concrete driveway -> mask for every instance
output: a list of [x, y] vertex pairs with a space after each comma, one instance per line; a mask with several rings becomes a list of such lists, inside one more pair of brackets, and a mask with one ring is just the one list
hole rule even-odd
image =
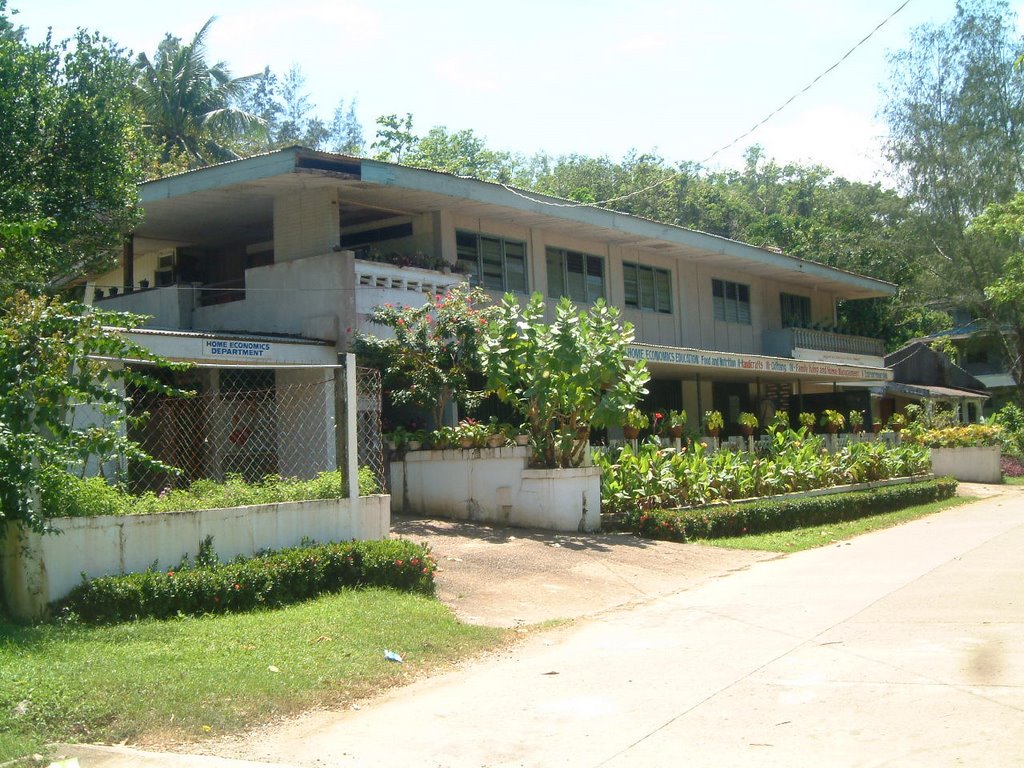
[[[357, 711], [315, 713], [220, 746], [222, 756], [300, 766], [655, 766], [685, 763], [704, 766], [1010, 766], [1024, 763], [1024, 488], [1005, 488], [991, 498], [856, 540], [768, 561], [623, 610], [608, 611], [561, 629], [532, 636], [501, 656], [391, 692]], [[235, 760], [152, 756], [116, 748], [78, 751], [82, 765], [243, 765]]]

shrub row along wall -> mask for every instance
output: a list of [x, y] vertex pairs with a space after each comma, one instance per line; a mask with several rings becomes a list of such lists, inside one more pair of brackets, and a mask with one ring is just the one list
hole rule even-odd
[[66, 595], [80, 580], [83, 570], [92, 577], [143, 571], [156, 562], [165, 567], [179, 562], [185, 553], [195, 553], [200, 542], [212, 535], [223, 558], [250, 556], [262, 550], [294, 547], [307, 538], [320, 542], [387, 538], [390, 528], [390, 496], [380, 496], [295, 502], [186, 512], [175, 512], [141, 515], [59, 518], [49, 521], [59, 534], [37, 534], [10, 522], [0, 548], [4, 593], [9, 611], [17, 618], [30, 619], [43, 615], [48, 604]]
[[57, 615], [74, 617], [92, 623], [236, 612], [286, 605], [347, 588], [368, 586], [387, 587], [426, 594], [433, 594], [435, 563], [425, 547], [405, 540], [351, 542], [295, 548], [220, 565], [175, 567], [84, 581], [54, 607]]
[[839, 494], [783, 499], [770, 499], [686, 509], [663, 509], [646, 511], [636, 519], [635, 532], [644, 537], [676, 541], [685, 541], [778, 531], [860, 518], [953, 497], [958, 483], [949, 477], [934, 480]]

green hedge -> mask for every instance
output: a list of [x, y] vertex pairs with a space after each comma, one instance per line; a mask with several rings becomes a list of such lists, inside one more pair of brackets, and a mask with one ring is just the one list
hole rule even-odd
[[[344, 496], [342, 473], [338, 470], [320, 472], [313, 478], [304, 480], [276, 475], [268, 475], [255, 482], [248, 482], [238, 475], [230, 473], [224, 481], [196, 480], [187, 487], [158, 493], [148, 492], [133, 496], [100, 477], [79, 478], [59, 468], [49, 467], [42, 472], [41, 499], [46, 517], [81, 517], [105, 515], [147, 514], [180, 511], [191, 511], [296, 501], [339, 498]], [[365, 466], [359, 468], [358, 484], [360, 496], [380, 493], [379, 484], [372, 470]]]
[[250, 611], [255, 609], [280, 606], [353, 587], [387, 587], [426, 594], [433, 594], [435, 563], [426, 547], [404, 540], [360, 541], [293, 548], [224, 564], [188, 566], [85, 580], [54, 606], [56, 616], [73, 617], [88, 623], [106, 623], [140, 619]]
[[889, 486], [862, 491], [788, 499], [766, 499], [736, 504], [727, 504], [685, 509], [647, 511], [639, 516], [634, 532], [645, 537], [676, 541], [727, 537], [786, 530], [861, 518], [952, 497], [956, 493], [957, 482], [950, 477], [920, 482]]

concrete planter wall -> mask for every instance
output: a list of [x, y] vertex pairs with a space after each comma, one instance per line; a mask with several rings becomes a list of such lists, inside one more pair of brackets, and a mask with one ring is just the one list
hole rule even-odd
[[10, 523], [0, 547], [0, 560], [6, 604], [13, 615], [19, 618], [35, 618], [44, 614], [47, 604], [64, 596], [80, 582], [83, 571], [90, 577], [144, 571], [156, 561], [160, 567], [175, 566], [185, 554], [194, 556], [205, 537], [213, 536], [213, 547], [223, 561], [267, 549], [278, 549], [299, 545], [305, 538], [321, 542], [387, 538], [390, 530], [390, 496], [377, 496], [294, 502], [191, 512], [81, 518], [54, 518], [50, 523], [61, 533], [41, 535]]
[[391, 463], [391, 487], [394, 507], [397, 512], [515, 526], [577, 532], [598, 530], [600, 526], [600, 469], [592, 466], [569, 469], [529, 469], [530, 447], [482, 449], [407, 452], [402, 460]]
[[956, 448], [931, 448], [932, 469], [935, 475], [943, 476], [948, 475], [965, 482], [996, 483], [1002, 482], [1001, 463], [1001, 448], [997, 446], [986, 446], [982, 447]]

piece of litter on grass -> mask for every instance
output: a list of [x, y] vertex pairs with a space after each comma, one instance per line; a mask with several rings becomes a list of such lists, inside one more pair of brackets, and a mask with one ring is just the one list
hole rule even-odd
[[402, 657], [398, 654], [390, 650], [385, 649], [384, 654], [385, 659], [390, 661], [399, 663], [403, 663]]
[[273, 665], [269, 665], [267, 670], [273, 673], [278, 673], [281, 671], [277, 667]]

